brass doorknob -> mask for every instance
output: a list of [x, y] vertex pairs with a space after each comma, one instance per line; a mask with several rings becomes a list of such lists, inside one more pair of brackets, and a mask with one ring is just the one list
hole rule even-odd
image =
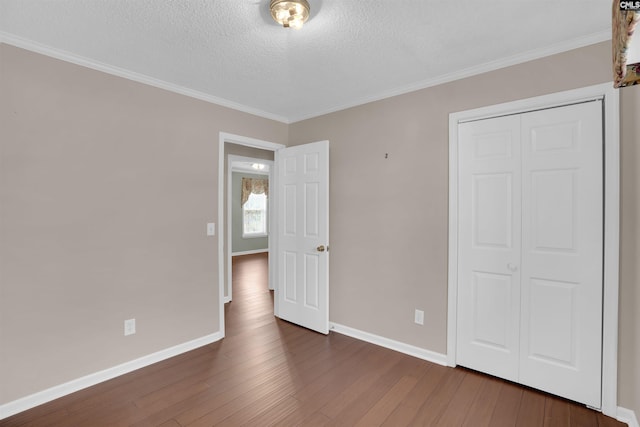
[[324, 252], [325, 250], [325, 246], [323, 245], [318, 246], [316, 249], [318, 252]]

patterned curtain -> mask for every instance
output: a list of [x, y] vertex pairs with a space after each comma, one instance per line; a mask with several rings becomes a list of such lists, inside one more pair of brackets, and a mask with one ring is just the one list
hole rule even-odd
[[258, 194], [265, 194], [268, 198], [268, 189], [269, 183], [267, 179], [258, 179], [248, 178], [242, 177], [242, 195], [241, 206], [244, 206], [248, 199], [251, 193]]
[[624, 11], [620, 10], [620, 0], [613, 0], [612, 36], [613, 60], [614, 83], [614, 87], [618, 88], [632, 84], [637, 84], [640, 80], [640, 67], [627, 66], [627, 52], [631, 38], [640, 17], [639, 13], [632, 11]]

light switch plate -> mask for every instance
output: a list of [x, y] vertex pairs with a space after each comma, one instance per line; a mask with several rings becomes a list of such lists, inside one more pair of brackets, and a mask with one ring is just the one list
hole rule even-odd
[[135, 318], [133, 319], [129, 319], [124, 321], [124, 335], [126, 336], [131, 335], [136, 333], [136, 327]]
[[208, 223], [207, 226], [207, 236], [214, 236], [215, 234], [215, 223]]

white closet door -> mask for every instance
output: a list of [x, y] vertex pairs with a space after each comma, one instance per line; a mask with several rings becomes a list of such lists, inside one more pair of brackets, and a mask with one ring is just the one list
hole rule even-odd
[[458, 322], [457, 363], [595, 407], [601, 407], [603, 242], [603, 153], [602, 102], [590, 102], [574, 105], [459, 124], [459, 187]]
[[522, 114], [522, 265], [521, 269], [522, 311], [520, 346], [520, 382], [595, 407], [600, 407], [601, 388], [602, 287], [603, 279], [603, 167], [602, 106], [600, 101], [580, 104]]
[[520, 187], [520, 116], [508, 116], [492, 119], [459, 124], [459, 242], [457, 363], [481, 371], [517, 382], [519, 357], [520, 281], [519, 277], [521, 212]]

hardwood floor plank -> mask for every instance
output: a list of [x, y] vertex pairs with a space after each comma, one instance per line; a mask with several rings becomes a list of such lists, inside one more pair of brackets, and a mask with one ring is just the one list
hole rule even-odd
[[404, 376], [411, 376], [416, 380], [426, 372], [426, 367], [423, 362], [418, 359], [402, 355], [397, 363], [384, 372], [376, 382], [332, 419], [337, 423], [335, 424], [353, 426], [361, 418], [397, 383], [398, 379]]
[[185, 400], [210, 388], [210, 386], [205, 382], [197, 382], [184, 387], [179, 387], [163, 388], [159, 394], [159, 396], [154, 396], [154, 400], [151, 402], [138, 400], [134, 400], [134, 404], [139, 408], [144, 408], [148, 414], [161, 410], [166, 407]]
[[343, 362], [314, 381], [298, 389], [293, 395], [301, 403], [299, 407], [282, 420], [275, 424], [283, 427], [294, 425], [299, 425], [317, 412], [332, 399], [334, 399], [338, 390], [343, 390], [355, 381], [356, 378], [362, 374], [360, 362], [363, 352], [366, 353], [368, 348], [355, 341], [354, 346], [349, 348], [351, 351], [351, 357], [346, 357]]
[[131, 422], [135, 422], [145, 417], [144, 414], [131, 402], [117, 402], [117, 403], [102, 405], [99, 410], [78, 411], [70, 415], [58, 424], [52, 424], [52, 427], [73, 426], [112, 427], [116, 427], [122, 425], [127, 425]]
[[492, 426], [491, 422], [492, 416], [497, 404], [500, 392], [504, 384], [504, 381], [486, 376], [483, 376], [483, 383], [476, 397], [471, 405], [463, 423], [464, 427], [479, 427]]
[[[265, 425], [263, 418], [264, 414], [268, 412], [289, 399], [293, 399], [290, 395], [289, 390], [283, 392], [282, 390], [278, 390], [273, 393], [252, 401], [240, 411], [236, 411], [230, 416], [224, 419], [222, 422], [216, 423], [216, 426], [225, 427], [231, 427], [240, 426], [246, 424], [251, 420], [257, 418]], [[290, 410], [295, 409], [291, 406]], [[289, 400], [290, 404], [293, 401]]]
[[[244, 394], [254, 392], [257, 388], [272, 384], [279, 384], [282, 380], [281, 375], [286, 372], [286, 363], [284, 363], [272, 369], [271, 371], [227, 388], [220, 388], [216, 394], [207, 398], [201, 400], [197, 403], [188, 405], [186, 410], [174, 416], [177, 421], [184, 426], [189, 424], [215, 410], [228, 404]], [[221, 418], [211, 417], [220, 420], [225, 419], [229, 414]]]
[[417, 412], [415, 418], [411, 421], [411, 425], [435, 425], [453, 397], [467, 373], [460, 369], [451, 369], [442, 379], [437, 386], [437, 392], [431, 393], [427, 399]]
[[429, 369], [425, 373], [419, 380], [414, 388], [409, 394], [387, 418], [381, 425], [385, 427], [406, 426], [415, 418], [418, 411], [425, 402], [437, 389], [443, 377], [447, 374], [449, 369], [438, 365], [429, 365]]
[[[24, 423], [20, 423], [20, 427], [50, 427], [56, 424], [59, 424], [65, 421], [69, 415], [67, 410], [61, 409], [54, 412], [48, 412], [46, 417], [40, 417], [28, 422]], [[7, 427], [11, 426], [18, 425], [18, 423], [13, 424], [7, 423]], [[3, 420], [0, 420], [0, 426], [4, 426]]]
[[582, 405], [576, 404], [570, 406], [570, 425], [577, 427], [598, 427], [598, 422], [596, 412], [587, 408]]
[[547, 396], [545, 400], [544, 427], [557, 427], [570, 425], [570, 411], [568, 402], [553, 397]]
[[[398, 355], [391, 352], [379, 353], [374, 351], [373, 356], [380, 356], [381, 360], [377, 365], [375, 369], [364, 369], [359, 372], [363, 373], [352, 383], [345, 388], [324, 406], [320, 411], [329, 418], [333, 419], [346, 408], [355, 401], [373, 385], [387, 369], [391, 368], [398, 360]], [[361, 365], [361, 370], [367, 363], [366, 358]]]
[[625, 424], [621, 423], [614, 419], [603, 415], [604, 414], [597, 413], [596, 418], [597, 416], [598, 426], [601, 427], [616, 427], [625, 426]]
[[242, 414], [251, 409], [250, 406], [256, 403], [263, 404], [266, 398], [278, 400], [289, 394], [294, 390], [294, 386], [291, 377], [286, 376], [285, 370], [281, 370], [277, 374], [271, 381], [266, 381], [255, 387], [250, 389], [221, 405], [216, 405], [216, 409], [209, 411], [202, 416], [192, 421], [189, 420], [182, 416], [177, 417], [178, 422], [185, 427], [205, 427], [217, 425], [228, 417], [236, 415], [243, 417]]
[[525, 389], [523, 393], [516, 423], [517, 426], [528, 427], [538, 427], [544, 425], [545, 403], [545, 395], [539, 392], [529, 389]]
[[272, 426], [276, 425], [298, 409], [301, 405], [298, 400], [291, 396], [287, 396], [268, 409], [256, 415], [252, 418], [242, 425], [245, 426]]
[[323, 407], [320, 412], [327, 416], [328, 418], [333, 419], [346, 408], [363, 394], [367, 390], [372, 386], [379, 377], [379, 373], [371, 372], [363, 375], [347, 387]]
[[[482, 385], [487, 379], [482, 375], [471, 371], [467, 371], [465, 376], [454, 396], [452, 398], [436, 424], [438, 426], [449, 426], [456, 425], [458, 426], [463, 424], [468, 414], [468, 410], [476, 399], [481, 389]], [[462, 410], [463, 407], [467, 410]]]
[[490, 422], [490, 426], [515, 426], [520, 408], [523, 393], [524, 389], [510, 382], [504, 382], [499, 393], [496, 405], [492, 414]]
[[417, 378], [409, 376], [403, 376], [368, 412], [354, 425], [358, 427], [380, 426], [386, 419], [398, 406], [407, 395], [415, 386], [418, 380]]
[[331, 419], [330, 419], [320, 412], [316, 412], [311, 416], [309, 418], [305, 419], [304, 424], [300, 424], [301, 426], [308, 427], [320, 427], [333, 426], [334, 424]]
[[[239, 371], [227, 371], [224, 376], [220, 375], [212, 379], [207, 380], [210, 387], [203, 392], [193, 396], [186, 400], [169, 405], [157, 412], [147, 412], [147, 419], [154, 425], [171, 418], [175, 418], [182, 414], [189, 414], [194, 419], [203, 415], [211, 409], [212, 405], [224, 398], [231, 399], [236, 395], [240, 394], [252, 384], [255, 384], [257, 378], [268, 373], [280, 366], [286, 363], [286, 356], [280, 354], [275, 357], [267, 360], [256, 366]], [[135, 427], [142, 427], [148, 424], [142, 423], [138, 425], [134, 424]]]
[[294, 396], [299, 400], [305, 402], [311, 399], [317, 399], [317, 393], [328, 386], [332, 385], [334, 381], [339, 381], [342, 386], [358, 373], [361, 368], [362, 361], [366, 361], [372, 350], [368, 347], [354, 342], [354, 344], [341, 352], [332, 359], [330, 367], [316, 380], [308, 383], [295, 392]]
[[273, 317], [273, 293], [267, 290], [267, 256], [261, 255], [234, 257], [233, 302], [225, 305], [226, 337], [219, 341], [80, 391], [0, 421], [0, 427], [134, 427], [237, 426], [376, 426], [397, 427], [419, 425], [516, 426], [539, 425], [622, 427], [621, 423], [577, 404], [462, 368], [453, 369], [433, 364], [333, 332], [326, 337]]

